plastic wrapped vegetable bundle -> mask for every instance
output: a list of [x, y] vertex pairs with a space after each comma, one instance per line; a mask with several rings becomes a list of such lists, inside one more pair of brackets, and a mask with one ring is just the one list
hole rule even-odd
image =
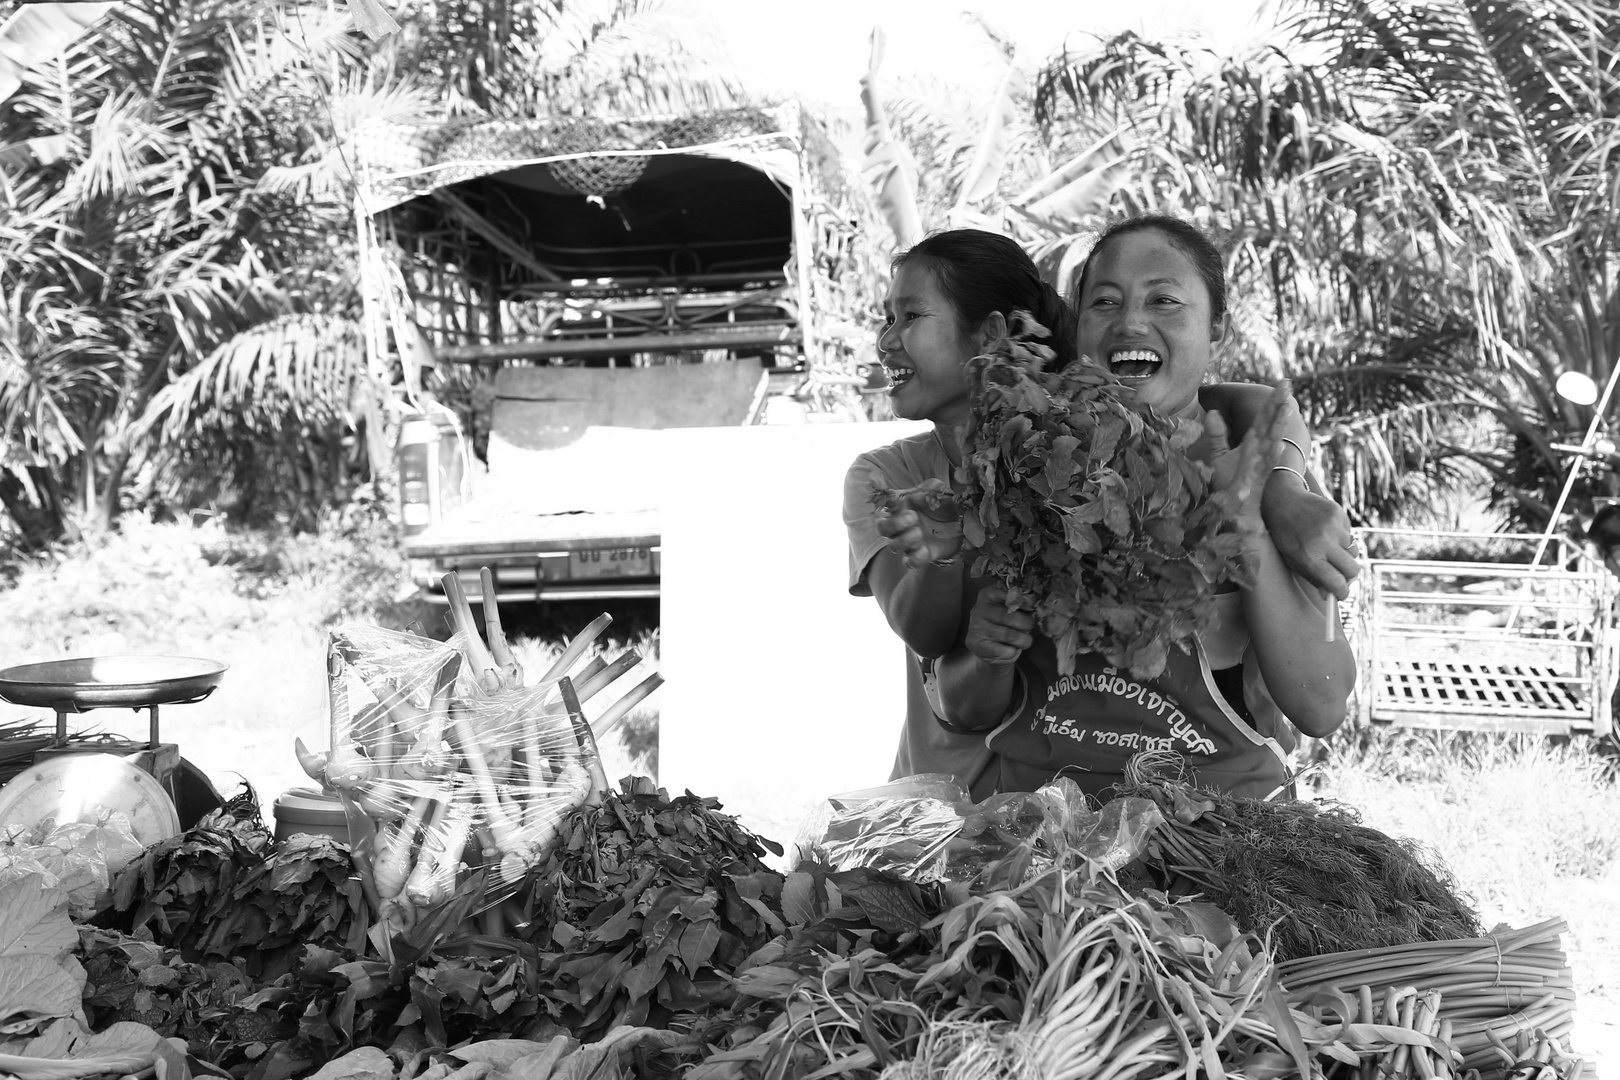
[[840, 870], [860, 868], [891, 871], [916, 882], [945, 882], [975, 889], [987, 886], [1010, 887], [1055, 864], [1084, 860], [1115, 870], [1138, 856], [1161, 818], [1158, 808], [1147, 798], [1114, 800], [1094, 810], [1074, 781], [1062, 777], [1030, 793], [1002, 793], [977, 804], [946, 774], [922, 774], [831, 797], [801, 828], [800, 856]]
[[[448, 642], [365, 625], [345, 625], [331, 633], [328, 656], [332, 750], [323, 757], [297, 747], [305, 770], [340, 797], [347, 813], [352, 854], [375, 919], [372, 941], [385, 954], [394, 935], [411, 930], [427, 913], [482, 914], [484, 931], [499, 934], [509, 929], [500, 908], [556, 844], [566, 814], [600, 799], [607, 783], [581, 703], [640, 661], [633, 649], [609, 665], [597, 659], [574, 673], [587, 647], [610, 621], [605, 615], [579, 636], [531, 687], [508, 647], [493, 611], [486, 613], [490, 640], [486, 645], [458, 587], [449, 592], [457, 631]], [[656, 675], [625, 695], [608, 711], [620, 715], [658, 685]], [[604, 713], [597, 722], [604, 729], [617, 719]]]

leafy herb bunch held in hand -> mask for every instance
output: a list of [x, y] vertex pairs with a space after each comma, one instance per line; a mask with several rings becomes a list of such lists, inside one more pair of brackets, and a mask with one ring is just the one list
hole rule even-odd
[[1039, 343], [1046, 330], [1018, 312], [1011, 336], [972, 362], [975, 408], [966, 461], [957, 472], [969, 512], [964, 521], [967, 542], [979, 552], [971, 573], [998, 581], [1007, 609], [1033, 614], [1036, 626], [1055, 642], [1059, 672], [1067, 676], [1080, 652], [1095, 652], [1145, 678], [1162, 673], [1170, 646], [1186, 649], [1192, 637], [1214, 619], [1214, 588], [1240, 569], [1241, 537], [1221, 528], [1236, 515], [1238, 493], [1211, 488], [1209, 467], [1187, 455], [1202, 426], [1192, 417], [1166, 417], [1136, 403], [1135, 386], [1087, 357], [1057, 373], [1046, 370], [1050, 350]]
[[[1089, 794], [1101, 794], [1138, 750], [1173, 750], [1185, 756], [1199, 784], [1263, 797], [1285, 778], [1284, 753], [1295, 729], [1322, 736], [1342, 723], [1355, 662], [1341, 634], [1323, 635], [1331, 597], [1301, 581], [1283, 560], [1260, 515], [1260, 488], [1287, 448], [1283, 434], [1290, 419], [1286, 387], [1274, 390], [1237, 448], [1231, 449], [1226, 418], [1208, 403], [1203, 380], [1226, 328], [1224, 272], [1220, 254], [1203, 234], [1177, 219], [1156, 216], [1124, 220], [1102, 234], [1083, 269], [1078, 288], [1079, 351], [1106, 365], [1109, 383], [1077, 395], [1097, 427], [1114, 422], [1113, 395], [1130, 392], [1144, 419], [1137, 429], [1125, 422], [1107, 458], [1129, 462], [1131, 453], [1159, 458], [1132, 462], [1106, 483], [1148, 500], [1137, 509], [1149, 511], [1163, 492], [1129, 492], [1129, 479], [1161, 469], [1172, 479], [1181, 466], [1177, 443], [1208, 466], [1208, 486], [1228, 505], [1235, 528], [1223, 557], [1250, 563], [1237, 588], [1215, 596], [1213, 615], [1198, 618], [1188, 653], [1148, 638], [1176, 628], [1132, 609], [1129, 560], [1109, 571], [1100, 612], [1089, 592], [1074, 596], [1079, 623], [1106, 622], [1104, 638], [1125, 648], [1111, 656], [1080, 648], [1070, 660], [1030, 609], [1030, 597], [998, 585], [978, 593], [963, 644], [939, 663], [940, 696], [946, 720], [959, 728], [992, 730], [989, 745], [1003, 757], [1001, 788], [1027, 791], [1068, 768]], [[1006, 416], [995, 443], [978, 439], [974, 449], [987, 459], [1020, 453], [1047, 457], [1041, 469], [1071, 470], [1049, 444], [1062, 435], [1043, 419], [1053, 410], [1036, 396], [1028, 405], [1027, 427]], [[1188, 522], [1206, 530], [1207, 519], [1183, 516], [1180, 536], [1153, 533], [1150, 511], [1131, 520], [1117, 493], [1090, 512], [1110, 532], [1130, 524], [1144, 533], [1124, 545], [1165, 551], [1186, 540]], [[1069, 554], [1037, 542], [1043, 574]], [[1058, 479], [1031, 469], [1025, 476], [1031, 492]], [[1005, 371], [1013, 391], [1030, 396], [1038, 388]], [[1043, 588], [1044, 616], [1064, 614]], [[1199, 426], [1196, 442], [1167, 422]], [[1026, 439], [1034, 426], [1049, 429], [1046, 440]], [[1016, 502], [998, 513], [1034, 514]], [[1157, 443], [1141, 439], [1149, 430], [1160, 433]], [[1085, 534], [1068, 530], [1083, 548]]]

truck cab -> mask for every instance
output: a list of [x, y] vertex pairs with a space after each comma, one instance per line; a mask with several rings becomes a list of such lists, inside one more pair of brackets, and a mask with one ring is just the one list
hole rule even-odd
[[[440, 127], [369, 129], [360, 147], [363, 295], [374, 369], [392, 372], [405, 402], [396, 445], [404, 550], [423, 596], [442, 603], [442, 575], [455, 570], [476, 598], [480, 565], [493, 569], [499, 600], [657, 597], [661, 572], [660, 493], [654, 488], [663, 430], [680, 427], [733, 427], [765, 422], [778, 412], [770, 404], [809, 377], [849, 389], [864, 383], [854, 351], [819, 330], [814, 312], [837, 311], [838, 280], [849, 272], [859, 214], [837, 209], [859, 186], [841, 185], [837, 154], [795, 106], [697, 117], [606, 121], [449, 121]], [[857, 399], [845, 418], [864, 416]]]

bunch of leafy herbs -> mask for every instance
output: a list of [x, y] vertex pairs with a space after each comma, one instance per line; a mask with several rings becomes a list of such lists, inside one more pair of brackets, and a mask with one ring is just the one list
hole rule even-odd
[[565, 820], [562, 837], [545, 864], [535, 869], [521, 895], [524, 938], [541, 953], [538, 988], [552, 1016], [578, 1038], [589, 1040], [618, 1025], [658, 1024], [674, 1012], [713, 1009], [735, 996], [729, 976], [756, 949], [782, 928], [779, 897], [783, 877], [761, 860], [768, 851], [780, 854], [780, 847], [751, 833], [719, 810], [717, 801], [688, 794], [673, 798], [645, 778], [632, 778], [604, 797], [601, 805], [582, 807]]
[[1266, 935], [1279, 962], [1337, 952], [1477, 937], [1484, 933], [1476, 913], [1458, 893], [1452, 877], [1434, 856], [1411, 841], [1395, 838], [1362, 823], [1354, 808], [1292, 799], [1257, 800], [1190, 786], [1182, 777], [1178, 762], [1141, 754], [1121, 786], [1121, 793], [1155, 800], [1164, 812], [1139, 866], [1150, 877], [1149, 884], [1179, 895], [1201, 894], [1229, 914], [1245, 932]]
[[307, 943], [360, 948], [366, 927], [365, 906], [346, 846], [326, 836], [298, 834], [277, 845], [261, 822], [241, 820], [217, 811], [180, 835], [150, 846], [115, 878], [113, 908], [100, 919], [101, 924], [177, 949], [189, 961], [221, 959], [239, 963], [254, 979], [270, 979], [289, 969]]
[[978, 551], [972, 573], [991, 576], [1008, 589], [1008, 607], [1032, 612], [1042, 633], [1054, 641], [1061, 673], [1070, 673], [1077, 653], [1096, 652], [1142, 679], [1162, 673], [1171, 645], [1184, 649], [1210, 618], [1215, 587], [1238, 567], [1241, 537], [1222, 530], [1234, 507], [1232, 496], [1211, 490], [1208, 467], [1187, 455], [1200, 433], [1198, 424], [1166, 418], [1134, 403], [1134, 392], [1102, 366], [1083, 357], [1057, 372], [1045, 370], [1054, 353], [1040, 342], [1048, 331], [1021, 311], [1013, 317], [1013, 332], [995, 352], [975, 358], [970, 367], [975, 403], [956, 477], [967, 512], [963, 521], [966, 543]]
[[237, 964], [222, 960], [203, 963], [187, 962], [177, 950], [107, 929], [81, 927], [78, 955], [86, 974], [82, 1000], [90, 1026], [100, 1029], [126, 1020], [145, 1024], [163, 1036], [184, 1039], [191, 1055], [215, 1067], [245, 1073], [270, 1047], [295, 1032], [296, 1023], [278, 1020], [271, 1011], [258, 1009], [255, 996], [260, 989]]

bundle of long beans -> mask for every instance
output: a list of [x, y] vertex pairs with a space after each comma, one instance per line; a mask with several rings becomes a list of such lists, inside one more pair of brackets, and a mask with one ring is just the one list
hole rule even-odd
[[1278, 965], [1278, 972], [1292, 1004], [1326, 1007], [1346, 1018], [1370, 1018], [1382, 1001], [1381, 1023], [1396, 1016], [1416, 1017], [1418, 1004], [1432, 994], [1438, 1001], [1430, 1010], [1429, 1025], [1462, 1056], [1462, 1066], [1488, 1077], [1534, 1064], [1536, 1070], [1550, 1066], [1561, 1078], [1579, 1076], [1582, 1066], [1563, 1049], [1574, 1023], [1575, 992], [1567, 958], [1560, 946], [1560, 936], [1567, 927], [1562, 919], [1550, 919], [1525, 928], [1479, 937], [1345, 952], [1298, 959]]

